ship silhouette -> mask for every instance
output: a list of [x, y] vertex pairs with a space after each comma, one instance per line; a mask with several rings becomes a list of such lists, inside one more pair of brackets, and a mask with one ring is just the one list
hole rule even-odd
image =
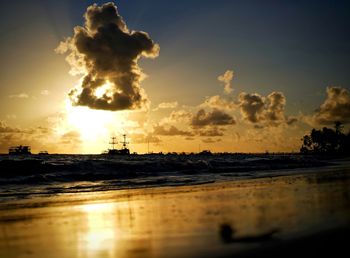
[[116, 139], [116, 137], [111, 137], [111, 141], [112, 142], [108, 143], [112, 145], [112, 148], [107, 150], [107, 151], [102, 154], [111, 155], [128, 155], [130, 154], [130, 150], [127, 148], [127, 144], [129, 144], [130, 143], [126, 141], [126, 134], [123, 134], [123, 141], [121, 142], [123, 147], [120, 149], [116, 149], [115, 146], [117, 144]]
[[12, 155], [22, 155], [31, 154], [31, 150], [30, 146], [24, 146], [20, 145], [18, 146], [10, 147], [9, 150], [9, 154]]

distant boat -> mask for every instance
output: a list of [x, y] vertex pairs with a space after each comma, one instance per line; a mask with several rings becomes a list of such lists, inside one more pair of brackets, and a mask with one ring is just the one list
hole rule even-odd
[[113, 140], [109, 143], [112, 145], [112, 149], [107, 149], [109, 150], [105, 152], [102, 154], [111, 155], [128, 155], [130, 154], [130, 150], [127, 148], [127, 144], [129, 144], [126, 140], [126, 134], [123, 134], [123, 139], [122, 143], [123, 147], [122, 149], [117, 149], [113, 147], [118, 143], [114, 140], [116, 140], [116, 137], [111, 137], [111, 140]]
[[20, 145], [18, 146], [10, 147], [9, 150], [9, 154], [12, 155], [24, 155], [31, 154], [31, 151], [30, 146], [24, 146]]

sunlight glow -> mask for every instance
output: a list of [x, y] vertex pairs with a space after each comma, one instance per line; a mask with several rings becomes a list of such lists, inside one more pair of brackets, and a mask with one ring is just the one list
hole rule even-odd
[[108, 82], [106, 83], [105, 84], [101, 86], [96, 89], [95, 88], [94, 95], [98, 98], [100, 98], [104, 96], [105, 95], [109, 97], [112, 97], [111, 84]]
[[68, 103], [67, 104], [67, 122], [78, 130], [84, 140], [87, 140], [95, 138], [101, 135], [108, 135], [108, 128], [112, 123], [114, 119], [114, 115], [112, 112], [97, 110], [93, 110], [86, 107], [75, 107]]
[[107, 149], [109, 140], [112, 135], [120, 135], [124, 132], [127, 121], [127, 112], [113, 112], [101, 110], [94, 110], [87, 107], [73, 106], [69, 100], [67, 99], [65, 109], [66, 109], [65, 114], [66, 117], [61, 129], [61, 134], [68, 130], [73, 130], [79, 133], [82, 143], [82, 149], [84, 153], [97, 153]]

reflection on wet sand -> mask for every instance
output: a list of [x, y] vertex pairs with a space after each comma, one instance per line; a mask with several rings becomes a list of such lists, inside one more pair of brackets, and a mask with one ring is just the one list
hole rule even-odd
[[[204, 257], [213, 257], [242, 251], [279, 241], [331, 228], [350, 224], [350, 183], [348, 170], [316, 175], [293, 176], [234, 182], [227, 182], [196, 186], [129, 190], [45, 197], [0, 204], [0, 257]], [[222, 225], [229, 225], [231, 232], [225, 233], [231, 241], [223, 241], [222, 232]], [[249, 239], [252, 241], [235, 241], [235, 239]], [[263, 239], [258, 236], [269, 236]]]
[[78, 209], [82, 211], [82, 220], [86, 224], [81, 228], [81, 232], [79, 232], [79, 236], [78, 257], [95, 257], [101, 254], [108, 257], [116, 257], [116, 248], [113, 243], [118, 241], [118, 236], [122, 235], [118, 229], [114, 219], [111, 215], [113, 214], [113, 203], [98, 203], [96, 204], [89, 204], [83, 205]]

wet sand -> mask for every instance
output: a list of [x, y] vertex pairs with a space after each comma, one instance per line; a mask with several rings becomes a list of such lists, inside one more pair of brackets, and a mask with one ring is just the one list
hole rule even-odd
[[309, 171], [301, 175], [295, 175], [239, 181], [220, 182], [204, 185], [122, 190], [114, 191], [55, 195], [0, 202], [0, 257], [164, 257], [293, 257], [304, 254], [315, 255], [326, 253], [335, 257], [341, 257], [340, 252], [347, 249], [346, 243], [350, 233], [350, 168], [333, 168], [328, 171]]

